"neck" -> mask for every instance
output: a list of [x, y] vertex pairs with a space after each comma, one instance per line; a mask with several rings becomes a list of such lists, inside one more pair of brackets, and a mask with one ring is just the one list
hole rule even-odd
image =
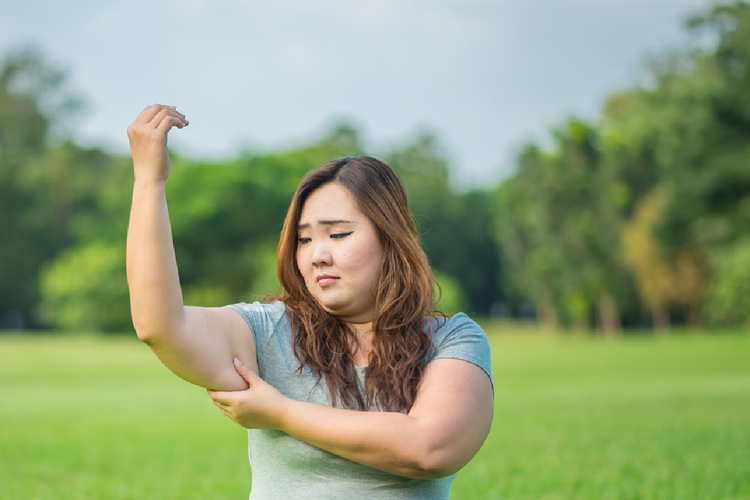
[[368, 322], [364, 322], [360, 323], [350, 322], [348, 323], [354, 330], [356, 334], [359, 339], [368, 338], [372, 337], [373, 333], [372, 328], [372, 321]]
[[356, 344], [350, 347], [354, 358], [355, 365], [360, 367], [369, 365], [369, 355], [372, 349], [372, 339], [373, 335], [372, 326], [372, 322], [358, 323], [348, 323], [353, 329], [356, 335]]

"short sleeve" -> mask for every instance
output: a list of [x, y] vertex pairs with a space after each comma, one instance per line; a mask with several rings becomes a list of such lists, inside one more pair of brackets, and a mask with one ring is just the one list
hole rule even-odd
[[480, 326], [463, 313], [459, 313], [444, 322], [441, 321], [433, 335], [434, 355], [429, 359], [451, 358], [464, 360], [475, 364], [487, 373], [494, 389], [494, 382], [492, 374], [490, 347], [486, 334]]
[[278, 323], [284, 319], [286, 309], [283, 303], [278, 301], [271, 304], [267, 304], [256, 302], [250, 304], [246, 303], [240, 303], [224, 306], [239, 313], [245, 320], [252, 332], [256, 347], [257, 356], [259, 360], [263, 357], [266, 348], [277, 327]]

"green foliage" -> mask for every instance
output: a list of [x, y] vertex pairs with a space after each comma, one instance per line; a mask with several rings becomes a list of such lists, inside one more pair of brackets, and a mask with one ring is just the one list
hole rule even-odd
[[706, 306], [708, 319], [711, 324], [724, 326], [729, 325], [744, 325], [750, 327], [750, 240], [746, 240], [728, 248], [725, 252], [717, 253], [714, 288], [711, 297]]
[[[30, 289], [20, 307], [35, 308], [37, 322], [65, 330], [86, 329], [120, 331], [132, 328], [128, 312], [123, 250], [131, 196], [132, 170], [129, 158], [112, 156], [95, 149], [83, 149], [68, 141], [42, 150], [44, 154], [27, 161], [22, 170], [14, 171], [18, 178], [16, 185], [28, 188], [25, 197], [34, 202], [13, 199], [19, 216], [5, 219], [18, 227], [19, 236], [5, 249], [6, 255], [16, 255], [15, 264], [28, 261], [28, 265], [5, 266], [0, 271]], [[236, 160], [221, 162], [197, 162], [172, 154], [172, 173], [167, 188], [174, 243], [185, 302], [194, 305], [219, 305], [242, 300], [255, 300], [280, 291], [276, 275], [275, 255], [277, 242], [287, 208], [299, 180], [310, 169], [340, 156], [362, 154], [355, 129], [343, 124], [314, 144], [278, 153], [248, 154]], [[459, 270], [452, 261], [469, 263], [465, 287], [484, 299], [478, 303], [486, 311], [497, 289], [495, 274], [497, 251], [482, 227], [489, 219], [489, 206], [481, 192], [456, 195], [447, 184], [447, 167], [432, 142], [426, 149], [422, 143], [405, 148], [407, 152], [422, 149], [411, 165], [410, 184], [418, 187], [415, 197], [421, 218], [448, 222], [436, 232], [452, 242], [464, 238], [470, 245], [443, 245], [438, 238], [429, 246], [438, 261], [451, 271]], [[452, 201], [448, 211], [431, 194], [444, 195]], [[481, 265], [483, 259], [491, 264], [479, 274], [470, 267]], [[462, 223], [471, 213], [480, 215], [476, 221]], [[18, 295], [18, 287], [8, 287], [7, 296]], [[492, 283], [489, 295], [482, 292], [488, 281]], [[432, 179], [429, 187], [419, 184], [426, 178]], [[41, 292], [36, 290], [36, 282], [42, 283]], [[13, 306], [12, 299], [2, 305]]]
[[68, 142], [49, 149], [44, 157], [29, 165], [26, 174], [36, 182], [38, 200], [34, 219], [45, 225], [49, 234], [56, 236], [58, 253], [37, 270], [39, 277], [33, 281], [41, 283], [35, 318], [39, 322], [66, 330], [82, 329], [123, 331], [131, 329], [124, 265], [124, 239], [126, 232], [130, 191], [121, 189], [131, 182], [131, 169], [118, 160], [97, 149], [83, 149]]
[[500, 186], [496, 193], [497, 215], [497, 234], [509, 266], [514, 269], [514, 281], [520, 293], [534, 299], [547, 316], [546, 321], [554, 325], [560, 320], [579, 329], [587, 329], [593, 308], [600, 312], [600, 324], [607, 333], [619, 330], [619, 316], [609, 306], [612, 302], [611, 297], [621, 295], [628, 286], [618, 252], [618, 226], [622, 213], [609, 197], [614, 196], [619, 204], [626, 197], [625, 186], [612, 180], [605, 164], [595, 127], [578, 120], [571, 120], [553, 132], [553, 147], [547, 152], [533, 145], [528, 146], [519, 158], [519, 170], [512, 180]]
[[[611, 95], [604, 107], [602, 121], [596, 125], [570, 120], [552, 131], [553, 146], [546, 151], [532, 144], [518, 158], [518, 172], [497, 189], [497, 232], [516, 296], [533, 299], [543, 320], [584, 326], [590, 321], [592, 308], [596, 308], [600, 326], [616, 326], [619, 311], [638, 317], [644, 307], [660, 314], [662, 324], [669, 322], [668, 308], [680, 303], [688, 311], [686, 322], [699, 323], [701, 306], [711, 301], [708, 284], [711, 278], [709, 266], [750, 234], [750, 100], [745, 89], [750, 88], [750, 3], [738, 2], [717, 6], [689, 22], [701, 42], [682, 50], [670, 52], [650, 62], [648, 84]], [[670, 194], [665, 203], [643, 215], [650, 198], [657, 189]], [[621, 240], [627, 242], [625, 256], [621, 250]]]
[[278, 239], [289, 203], [300, 179], [310, 169], [345, 154], [358, 154], [360, 150], [356, 132], [351, 126], [341, 125], [315, 144], [281, 153], [246, 156], [238, 160], [224, 163], [196, 163], [181, 159], [173, 163], [173, 172], [168, 183], [168, 197], [176, 252], [186, 302], [196, 305], [218, 305], [241, 301], [255, 300], [280, 291], [276, 276], [275, 253]]
[[705, 299], [707, 286], [707, 267], [702, 255], [690, 248], [683, 248], [669, 252], [661, 247], [655, 237], [654, 229], [670, 197], [668, 190], [658, 184], [652, 191], [641, 199], [633, 218], [622, 229], [623, 252], [634, 273], [642, 301], [654, 312], [654, 321], [659, 328], [665, 329], [669, 327], [668, 309], [672, 306], [694, 307]]
[[44, 152], [50, 129], [59, 121], [70, 116], [80, 106], [80, 102], [66, 89], [66, 76], [64, 72], [51, 66], [44, 58], [40, 52], [32, 48], [22, 48], [11, 52], [3, 58], [0, 70], [0, 161], [17, 165], [31, 156], [38, 156]]
[[[671, 251], [687, 246], [697, 246], [707, 253], [750, 232], [745, 205], [750, 189], [750, 170], [746, 167], [750, 154], [750, 102], [744, 90], [750, 85], [750, 3], [736, 2], [716, 6], [703, 15], [694, 17], [689, 24], [698, 37], [708, 35], [715, 42], [679, 52], [670, 53], [650, 64], [653, 84], [650, 88], [635, 90], [610, 101], [606, 111], [613, 167], [635, 187], [637, 196], [644, 196], [657, 181], [669, 185], [672, 196], [661, 217], [658, 232], [662, 245]], [[640, 173], [642, 181], [634, 181], [626, 169]]]
[[40, 316], [47, 322], [65, 330], [72, 331], [80, 330], [91, 331], [125, 329], [130, 323], [129, 297], [126, 278], [124, 245], [108, 245], [100, 243], [92, 243], [88, 245], [63, 252], [42, 274], [42, 293], [43, 299], [40, 305]]
[[66, 229], [67, 218], [75, 203], [68, 203], [80, 194], [68, 191], [69, 186], [54, 167], [46, 169], [50, 131], [72, 115], [76, 101], [67, 89], [64, 73], [48, 64], [38, 51], [23, 49], [8, 54], [0, 64], [0, 233], [4, 242], [0, 247], [0, 324], [9, 316], [21, 317], [26, 325], [32, 324], [32, 310], [39, 294], [36, 273], [42, 265], [70, 243]]
[[461, 288], [465, 291], [467, 311], [488, 315], [492, 306], [502, 295], [499, 276], [501, 270], [498, 247], [491, 230], [493, 218], [491, 196], [488, 191], [477, 190], [460, 193], [454, 188], [450, 180], [448, 164], [434, 137], [430, 135], [422, 135], [403, 147], [390, 152], [385, 160], [399, 173], [404, 184], [412, 213], [421, 236], [424, 248], [434, 268], [459, 280]]
[[435, 308], [447, 314], [454, 314], [466, 311], [468, 301], [464, 292], [458, 280], [451, 276], [441, 272], [437, 271], [433, 274], [439, 287], [436, 287], [436, 297], [440, 297]]
[[[450, 166], [436, 138], [426, 133], [391, 150], [384, 158], [401, 174], [426, 253], [438, 275], [453, 277], [465, 295], [465, 309], [487, 315], [500, 300], [518, 308], [531, 301], [544, 324], [617, 333], [622, 322], [639, 325], [658, 315], [666, 325], [676, 305], [687, 323], [699, 323], [701, 310], [712, 323], [744, 324], [741, 259], [750, 230], [750, 68], [750, 3], [735, 2], [716, 5], [688, 22], [696, 42], [651, 60], [644, 84], [617, 92], [605, 102], [600, 121], [565, 120], [552, 127], [548, 147], [530, 143], [518, 156], [516, 173], [488, 190], [460, 191], [452, 183]], [[100, 293], [103, 282], [91, 279], [86, 290], [60, 285], [73, 278], [71, 263], [90, 252], [94, 260], [83, 268], [89, 274], [109, 250], [124, 245], [133, 176], [129, 159], [59, 140], [79, 102], [67, 89], [64, 75], [31, 49], [9, 53], [0, 66], [0, 235], [0, 326], [20, 316], [27, 325], [73, 328], [130, 329], [129, 318], [108, 312], [122, 310], [120, 293]], [[315, 142], [285, 151], [249, 152], [226, 162], [195, 161], [172, 154], [174, 166], [167, 193], [183, 292], [189, 303], [208, 305], [255, 299], [278, 290], [274, 264], [276, 243], [285, 213], [297, 183], [308, 170], [340, 156], [355, 156], [366, 152], [354, 127], [343, 123]], [[661, 204], [651, 199], [659, 190], [669, 194]]]
[[542, 178], [542, 166], [545, 159], [542, 153], [537, 147], [530, 144], [519, 157], [519, 170], [516, 175], [500, 184], [495, 194], [495, 220], [498, 240], [502, 251], [502, 259], [506, 265], [506, 284], [511, 296], [518, 302], [524, 297], [532, 298], [536, 302], [541, 321], [555, 327], [557, 323], [557, 314], [555, 300], [564, 288], [557, 270], [562, 268], [561, 261], [562, 257], [558, 247], [551, 242], [549, 233], [544, 231], [546, 212], [538, 197], [534, 193], [535, 178]]
[[256, 249], [256, 254], [253, 260], [254, 266], [254, 278], [248, 291], [247, 299], [251, 301], [257, 300], [260, 301], [267, 295], [275, 295], [281, 293], [281, 286], [278, 280], [277, 271], [276, 246], [269, 243], [267, 246], [258, 246]]

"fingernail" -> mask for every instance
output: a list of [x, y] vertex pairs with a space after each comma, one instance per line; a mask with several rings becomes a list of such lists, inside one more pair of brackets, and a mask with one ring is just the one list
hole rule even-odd
[[235, 365], [238, 366], [243, 366], [243, 364], [240, 360], [235, 357], [234, 360]]

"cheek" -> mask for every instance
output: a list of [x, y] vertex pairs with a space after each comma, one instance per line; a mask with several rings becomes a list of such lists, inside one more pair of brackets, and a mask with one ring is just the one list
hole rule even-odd
[[298, 269], [303, 276], [304, 278], [305, 274], [305, 268], [304, 264], [305, 260], [304, 256], [304, 252], [303, 250], [298, 248], [296, 252], [296, 264]]
[[380, 279], [383, 266], [383, 259], [384, 257], [382, 251], [374, 252], [369, 256], [370, 270], [373, 280], [376, 281]]
[[383, 254], [378, 245], [373, 245], [372, 242], [364, 242], [360, 245], [358, 245], [349, 252], [349, 261], [352, 266], [369, 279], [378, 279], [382, 265]]

